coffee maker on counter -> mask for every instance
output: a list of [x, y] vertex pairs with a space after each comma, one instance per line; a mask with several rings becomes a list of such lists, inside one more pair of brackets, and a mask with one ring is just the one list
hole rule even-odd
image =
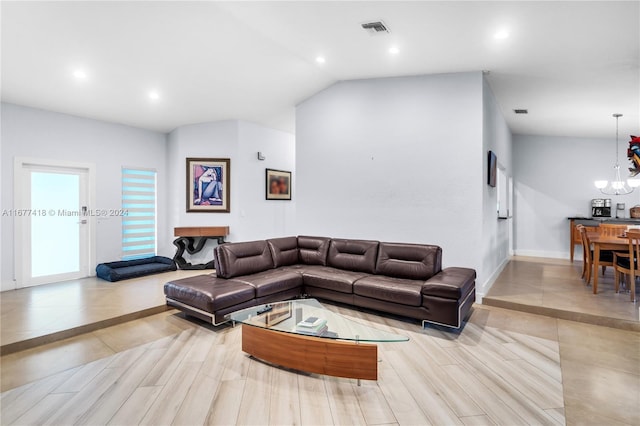
[[611, 199], [592, 199], [592, 217], [596, 218], [599, 217], [611, 217]]

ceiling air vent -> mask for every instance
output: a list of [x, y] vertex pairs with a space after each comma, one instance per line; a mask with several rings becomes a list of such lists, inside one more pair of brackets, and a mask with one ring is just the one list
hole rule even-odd
[[369, 22], [361, 24], [362, 28], [366, 30], [370, 35], [383, 34], [389, 33], [388, 29], [382, 21], [376, 21], [372, 22]]
[[526, 109], [515, 109], [513, 110], [515, 114], [528, 114], [528, 110]]

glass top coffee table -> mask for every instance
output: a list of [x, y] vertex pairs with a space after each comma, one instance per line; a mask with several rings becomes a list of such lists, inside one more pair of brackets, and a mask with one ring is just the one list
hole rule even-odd
[[261, 305], [237, 311], [226, 316], [229, 320], [243, 324], [242, 333], [242, 350], [255, 357], [274, 364], [306, 372], [360, 379], [377, 380], [377, 347], [373, 342], [398, 342], [409, 341], [408, 337], [376, 329], [344, 317], [327, 309], [314, 299], [299, 299]]

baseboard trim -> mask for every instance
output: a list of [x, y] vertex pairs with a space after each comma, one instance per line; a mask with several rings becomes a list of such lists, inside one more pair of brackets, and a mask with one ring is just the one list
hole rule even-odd
[[566, 259], [570, 259], [570, 255], [569, 252], [546, 251], [530, 250], [515, 250], [514, 253], [516, 256], [539, 257], [543, 258]]

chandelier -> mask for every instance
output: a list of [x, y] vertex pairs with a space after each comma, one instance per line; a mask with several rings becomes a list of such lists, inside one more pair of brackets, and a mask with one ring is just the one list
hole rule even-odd
[[640, 182], [636, 180], [621, 180], [618, 150], [618, 122], [622, 114], [616, 113], [612, 115], [616, 120], [616, 151], [614, 171], [614, 178], [612, 181], [602, 180], [598, 180], [594, 182], [595, 186], [604, 194], [609, 195], [624, 195], [629, 194], [634, 191], [634, 188], [637, 187]]

